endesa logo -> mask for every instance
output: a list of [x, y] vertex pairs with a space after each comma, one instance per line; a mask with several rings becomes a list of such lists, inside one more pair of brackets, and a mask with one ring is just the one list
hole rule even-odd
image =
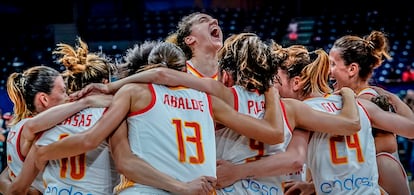
[[361, 188], [370, 188], [374, 186], [372, 176], [370, 177], [358, 177], [354, 175], [352, 175], [346, 179], [340, 180], [326, 181], [320, 184], [319, 188], [323, 193], [330, 194], [330, 193], [335, 194], [335, 192], [341, 192], [345, 191], [352, 192], [357, 190]]
[[235, 190], [235, 185], [242, 186], [243, 189], [249, 194], [253, 194], [270, 195], [274, 195], [283, 194], [282, 190], [277, 186], [271, 186], [264, 184], [262, 184], [254, 180], [248, 179], [244, 179], [231, 186], [222, 189], [224, 192], [229, 193], [239, 194], [240, 190], [239, 189]]
[[44, 195], [93, 195], [92, 193], [76, 191], [76, 188], [74, 191], [73, 186], [69, 186], [65, 187], [60, 186], [56, 187], [48, 186], [47, 187], [45, 190]]

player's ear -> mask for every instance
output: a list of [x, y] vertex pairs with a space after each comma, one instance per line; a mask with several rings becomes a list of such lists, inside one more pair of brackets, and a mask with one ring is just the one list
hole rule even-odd
[[219, 78], [220, 80], [225, 86], [230, 87], [234, 85], [234, 80], [232, 75], [226, 71], [224, 70], [222, 70], [220, 74], [222, 75]]
[[190, 36], [185, 37], [184, 42], [187, 44], [185, 45], [190, 45], [194, 43], [195, 42], [195, 38], [193, 36], [189, 35]]
[[296, 92], [297, 91], [301, 89], [302, 87], [301, 82], [299, 81], [301, 81], [299, 76], [296, 76], [292, 78], [292, 90]]
[[49, 100], [48, 101], [48, 96], [47, 94], [43, 92], [40, 92], [36, 94], [34, 100], [34, 104], [37, 110], [38, 109], [43, 110], [45, 108], [47, 108]]
[[350, 77], [355, 77], [353, 76], [358, 75], [359, 71], [359, 65], [356, 63], [351, 63], [348, 67], [349, 78]]

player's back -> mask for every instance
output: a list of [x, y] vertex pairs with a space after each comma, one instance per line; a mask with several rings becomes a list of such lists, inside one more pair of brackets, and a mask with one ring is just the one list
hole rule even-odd
[[[246, 163], [257, 160], [263, 157], [277, 153], [284, 152], [292, 137], [292, 131], [291, 130], [284, 116], [284, 142], [279, 144], [271, 145], [260, 142], [240, 134], [226, 127], [220, 129], [216, 131], [216, 139], [217, 159], [221, 159], [229, 161], [236, 164]], [[297, 174], [288, 174], [286, 175], [276, 176], [254, 179], [246, 179], [240, 180], [228, 187], [217, 190], [217, 194], [283, 194], [282, 182], [286, 180], [297, 179], [292, 176]], [[241, 113], [249, 115], [255, 118], [263, 119], [265, 109], [265, 99], [264, 95], [257, 92], [250, 92], [240, 86], [236, 85], [231, 88], [234, 95], [234, 106], [235, 110]]]
[[[13, 179], [21, 172], [25, 158], [21, 152], [20, 147], [20, 142], [21, 132], [25, 122], [29, 119], [27, 118], [23, 119], [16, 124], [11, 127], [7, 137], [7, 162], [9, 173], [8, 173], [10, 178]], [[40, 173], [36, 178], [32, 185], [33, 186], [37, 189], [43, 192], [44, 188], [41, 175]]]
[[[127, 119], [128, 125], [128, 136], [132, 152], [145, 161], [149, 163], [155, 168], [181, 181], [190, 181], [203, 175], [216, 177], [216, 168], [214, 126], [210, 97], [205, 93], [192, 89], [180, 87], [173, 88], [154, 84], [148, 84], [148, 88], [152, 96], [152, 102], [148, 106], [137, 111], [129, 114]], [[135, 189], [140, 189], [153, 192], [158, 190], [151, 187], [139, 184], [133, 184]], [[127, 193], [127, 189], [120, 193]], [[129, 181], [124, 181], [126, 185]]]
[[[44, 171], [43, 178], [47, 186], [45, 190], [44, 194], [57, 194], [70, 191], [73, 193], [79, 193], [86, 194], [90, 193], [95, 194], [112, 194], [113, 188], [119, 177], [114, 167], [113, 161], [109, 152], [108, 142], [104, 141], [97, 148], [80, 155], [56, 160], [50, 160]], [[36, 144], [39, 145], [47, 145], [71, 135], [85, 131], [92, 127], [102, 116], [106, 108], [88, 108], [79, 112], [68, 118], [60, 124], [42, 134]]]
[[[340, 194], [379, 194], [377, 165], [375, 155], [375, 148], [371, 125], [367, 114], [362, 106], [358, 105], [361, 124], [361, 130], [354, 134], [349, 136], [342, 136], [318, 132], [313, 132], [308, 146], [307, 159], [307, 165], [311, 170], [316, 192], [319, 194], [329, 193]], [[342, 108], [342, 97], [337, 95], [329, 95], [322, 97], [310, 98], [304, 101], [308, 105], [317, 110], [334, 114], [338, 114]]]

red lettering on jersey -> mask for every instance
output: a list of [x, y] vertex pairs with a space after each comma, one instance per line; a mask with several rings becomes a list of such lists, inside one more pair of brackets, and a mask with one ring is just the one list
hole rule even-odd
[[164, 97], [163, 104], [168, 105], [170, 105], [169, 99], [169, 95], [167, 94], [165, 94]]
[[184, 99], [181, 97], [179, 97], [178, 100], [178, 108], [185, 109], [186, 109], [185, 105], [184, 104]]
[[77, 126], [84, 126], [85, 122], [84, 115], [82, 114], [83, 115], [79, 115], [80, 121], [79, 120], [79, 125]]
[[90, 126], [91, 124], [92, 119], [92, 115], [90, 113], [87, 117], [87, 121], [86, 126]]
[[180, 109], [191, 110], [200, 110], [198, 111], [204, 112], [203, 105], [204, 107], [203, 101], [181, 97], [177, 97], [169, 95], [170, 94], [165, 94], [164, 97], [163, 102], [164, 104], [174, 108]]
[[325, 103], [321, 103], [321, 106], [328, 112], [334, 112], [338, 110], [342, 110], [339, 108], [338, 107], [338, 106], [331, 102], [323, 102]]
[[60, 124], [62, 125], [67, 125], [71, 123], [72, 119], [72, 117], [70, 117], [68, 118], [64, 121]]
[[79, 122], [78, 117], [77, 118], [78, 114], [77, 114], [73, 116], [73, 120], [74, 124], [71, 125], [73, 126], [78, 126]]
[[92, 119], [92, 114], [84, 115], [86, 114], [78, 114], [80, 113], [76, 114], [62, 122], [61, 125], [68, 125], [78, 127], [84, 126], [87, 127], [91, 125]]
[[188, 109], [194, 109], [192, 105], [193, 104], [188, 103], [192, 101], [188, 99], [185, 99], [185, 107]]
[[173, 107], [177, 107], [177, 101], [176, 97], [172, 96], [170, 96], [171, 98], [170, 102], [171, 100], [171, 106]]
[[332, 103], [331, 104], [333, 108], [333, 109], [337, 110], [341, 110], [341, 108], [339, 108], [336, 104]]
[[[200, 108], [200, 107], [198, 103], [202, 104], [201, 100], [200, 102], [195, 101], [197, 100], [191, 99], [191, 103], [192, 107], [196, 110], [199, 110]], [[202, 108], [201, 111], [203, 111]]]
[[16, 132], [14, 131], [9, 131], [9, 133], [7, 137], [7, 142], [10, 143], [11, 143], [11, 139], [12, 140], [15, 135], [16, 137]]
[[248, 113], [250, 114], [252, 113], [257, 114], [262, 111], [264, 110], [265, 106], [265, 105], [264, 101], [257, 102], [257, 101], [248, 100], [247, 104], [248, 106]]

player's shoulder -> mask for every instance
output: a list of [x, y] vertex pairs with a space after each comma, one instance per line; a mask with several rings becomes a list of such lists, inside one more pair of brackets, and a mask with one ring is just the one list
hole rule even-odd
[[148, 84], [140, 83], [130, 83], [123, 85], [120, 89], [119, 91], [127, 92], [143, 90], [144, 89], [148, 89]]

